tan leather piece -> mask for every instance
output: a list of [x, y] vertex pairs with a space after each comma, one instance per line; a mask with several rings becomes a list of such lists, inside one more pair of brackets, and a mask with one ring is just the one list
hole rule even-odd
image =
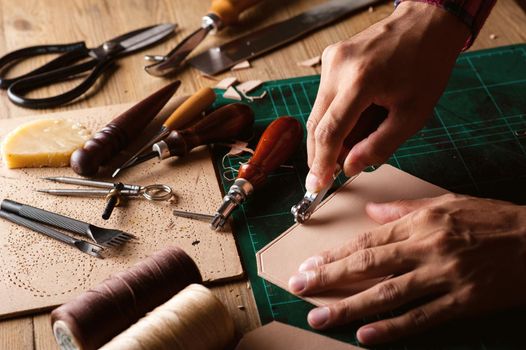
[[[356, 179], [348, 181], [320, 205], [307, 223], [294, 225], [257, 253], [258, 275], [284, 289], [288, 290], [288, 278], [297, 273], [299, 265], [308, 258], [328, 249], [340, 246], [349, 240], [352, 236], [379, 226], [365, 213], [365, 203], [370, 202], [385, 202], [403, 199], [413, 199], [438, 196], [447, 193], [447, 191], [413, 176], [389, 165], [384, 165], [373, 172], [360, 174]], [[346, 286], [340, 290], [327, 292], [303, 298], [316, 305], [327, 305], [364, 290], [377, 283], [380, 279], [376, 279]]]
[[[212, 232], [207, 223], [173, 216], [172, 209], [177, 209], [211, 214], [221, 202], [222, 197], [208, 149], [203, 147], [193, 151], [188, 157], [179, 159], [175, 158], [161, 162], [154, 160], [122, 173], [118, 181], [143, 185], [158, 183], [172, 186], [177, 198], [173, 203], [163, 202], [152, 203], [142, 199], [130, 199], [124, 207], [117, 207], [108, 221], [101, 220], [101, 216], [105, 203], [103, 198], [85, 198], [59, 197], [38, 193], [35, 189], [76, 187], [68, 185], [49, 183], [40, 178], [52, 176], [78, 176], [69, 168], [15, 169], [10, 170], [0, 166], [0, 200], [6, 198], [66, 215], [103, 227], [116, 228], [135, 234], [139, 239], [114, 251], [104, 250], [104, 260], [89, 256], [73, 248], [40, 234], [0, 219], [0, 313], [0, 319], [40, 310], [46, 310], [71, 299], [115, 272], [125, 269], [148, 255], [169, 245], [179, 245], [196, 261], [205, 281], [229, 279], [242, 275], [242, 269], [233, 236], [228, 226], [221, 232]], [[125, 104], [56, 113], [25, 118], [0, 120], [0, 139], [21, 123], [40, 118], [65, 118], [78, 121], [94, 132], [133, 104]], [[160, 115], [165, 119], [181, 100], [175, 98]], [[124, 155], [111, 163], [108, 174], [125, 159]], [[144, 137], [154, 134], [156, 127], [145, 130]], [[128, 151], [128, 156], [141, 147], [138, 143]], [[162, 120], [156, 120], [157, 131]]]
[[320, 350], [324, 349], [337, 350], [349, 350], [364, 349], [335, 340], [321, 335], [298, 328], [275, 321], [264, 326], [256, 329], [244, 335], [238, 344], [235, 350]]

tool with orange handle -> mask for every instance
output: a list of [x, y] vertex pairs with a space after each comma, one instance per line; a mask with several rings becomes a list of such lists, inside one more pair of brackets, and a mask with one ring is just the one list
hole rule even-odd
[[279, 167], [291, 157], [301, 143], [303, 138], [303, 130], [299, 121], [291, 117], [280, 117], [272, 122], [266, 129], [257, 145], [255, 152], [248, 162], [242, 165], [235, 181], [224, 198], [222, 204], [214, 216], [210, 225], [212, 229], [217, 230], [223, 227], [234, 209], [244, 202], [247, 197], [264, 184], [269, 174]]
[[334, 174], [333, 179], [327, 186], [317, 193], [307, 191], [301, 201], [296, 205], [291, 208], [291, 212], [296, 222], [303, 223], [307, 221], [314, 211], [324, 198], [332, 186], [334, 181], [341, 173], [343, 164], [348, 154], [353, 147], [368, 136], [377, 129], [382, 122], [386, 119], [388, 112], [385, 108], [373, 104], [366, 109], [361, 115], [355, 126], [349, 135], [345, 139], [337, 161], [337, 168]]
[[128, 160], [117, 169], [115, 171], [112, 176], [114, 178], [120, 173], [122, 169], [129, 168], [135, 164], [143, 153], [151, 149], [154, 144], [164, 139], [174, 130], [181, 129], [186, 126], [195, 122], [203, 112], [207, 108], [215, 101], [216, 96], [213, 90], [206, 86], [198, 91], [179, 106], [166, 120], [163, 124], [158, 133]]
[[161, 160], [171, 157], [178, 156], [186, 156], [193, 149], [199, 146], [220, 142], [228, 141], [238, 136], [253, 125], [254, 117], [252, 109], [247, 105], [239, 103], [233, 103], [222, 107], [209, 114], [194, 125], [183, 130], [177, 130], [171, 131], [165, 139], [156, 143], [152, 147], [152, 151], [138, 157], [137, 161], [128, 167], [134, 166], [157, 157]]
[[149, 55], [144, 58], [150, 61], [154, 61], [155, 63], [145, 67], [146, 72], [154, 76], [165, 76], [174, 72], [182, 66], [182, 62], [187, 56], [191, 52], [201, 43], [210, 32], [215, 32], [238, 22], [240, 14], [245, 10], [260, 2], [262, 0], [212, 0], [211, 6], [207, 14], [202, 19], [201, 27], [183, 40], [171, 51], [165, 56], [154, 55], [154, 56]]

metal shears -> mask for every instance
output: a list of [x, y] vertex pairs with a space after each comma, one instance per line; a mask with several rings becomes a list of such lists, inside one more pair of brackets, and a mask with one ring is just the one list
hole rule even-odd
[[[150, 26], [132, 31], [109, 40], [94, 48], [88, 48], [84, 42], [59, 45], [44, 45], [28, 47], [11, 52], [0, 58], [0, 88], [7, 89], [8, 98], [15, 104], [27, 108], [47, 108], [59, 106], [77, 98], [86, 92], [97, 80], [106, 69], [117, 59], [125, 55], [157, 43], [171, 35], [177, 27], [173, 24], [160, 24], [154, 26]], [[58, 95], [42, 98], [26, 98], [26, 94], [41, 87], [70, 80], [74, 77], [87, 71], [91, 71], [88, 75], [80, 84], [68, 91]], [[44, 65], [18, 77], [6, 78], [5, 74], [16, 64], [22, 60], [39, 55], [53, 53], [63, 53]]]

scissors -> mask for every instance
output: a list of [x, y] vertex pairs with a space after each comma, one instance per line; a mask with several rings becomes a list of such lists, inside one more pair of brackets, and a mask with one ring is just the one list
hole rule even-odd
[[[94, 48], [88, 48], [84, 42], [59, 45], [43, 45], [24, 48], [11, 52], [0, 58], [0, 88], [7, 89], [8, 98], [15, 104], [27, 108], [46, 108], [55, 107], [71, 101], [85, 93], [96, 81], [103, 72], [118, 58], [156, 43], [166, 38], [174, 32], [176, 24], [160, 24], [132, 31], [114, 38]], [[81, 83], [67, 92], [54, 96], [42, 98], [28, 98], [24, 96], [28, 93], [40, 87], [69, 80], [78, 74], [91, 71]], [[20, 76], [8, 79], [3, 75], [21, 60], [44, 54], [61, 53], [63, 54], [40, 67]]]
[[157, 184], [144, 186], [131, 184], [115, 183], [102, 181], [90, 180], [80, 178], [68, 177], [48, 177], [44, 180], [60, 183], [75, 185], [96, 187], [93, 189], [50, 189], [38, 190], [38, 192], [45, 193], [53, 195], [62, 196], [93, 197], [106, 197], [112, 193], [116, 189], [118, 189], [118, 195], [125, 197], [142, 197], [150, 201], [166, 201], [171, 199], [173, 195], [173, 189], [167, 185]]

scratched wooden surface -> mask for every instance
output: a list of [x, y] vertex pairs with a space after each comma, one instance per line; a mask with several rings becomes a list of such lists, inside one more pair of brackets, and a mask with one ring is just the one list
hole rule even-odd
[[[208, 0], [1, 0], [0, 5], [0, 54], [25, 46], [49, 43], [65, 43], [84, 40], [90, 47], [135, 28], [162, 22], [176, 22], [180, 29], [173, 38], [158, 46], [147, 50], [148, 53], [166, 53], [182, 38], [198, 26], [202, 15], [206, 13]], [[373, 12], [364, 11], [348, 19], [252, 62], [254, 68], [233, 73], [226, 73], [219, 76], [236, 75], [240, 80], [257, 79], [270, 80], [319, 73], [319, 69], [298, 67], [296, 62], [318, 55], [328, 44], [347, 38], [392, 12], [392, 3], [388, 2], [374, 8]], [[163, 79], [153, 78], [144, 73], [142, 52], [119, 60], [118, 67], [106, 75], [105, 84], [98, 84], [88, 98], [56, 110], [67, 110], [136, 101], [166, 83]], [[526, 41], [526, 0], [499, 0], [486, 25], [472, 49], [478, 49]], [[49, 313], [0, 322], [0, 349], [56, 349], [50, 326]], [[246, 14], [245, 23], [209, 38], [201, 45], [200, 49], [219, 43], [247, 31], [299, 13], [325, 0], [268, 0]], [[259, 326], [259, 322], [252, 295], [245, 281], [213, 287], [214, 291], [228, 307], [236, 322], [237, 329], [241, 333]], [[212, 81], [202, 78], [198, 72], [190, 69], [178, 76], [183, 82], [180, 94], [190, 94], [200, 87], [212, 85]], [[9, 118], [39, 113], [17, 107], [8, 102], [4, 91], [0, 91], [0, 118]], [[36, 95], [62, 91], [63, 86], [55, 86], [35, 93]], [[35, 65], [42, 62], [43, 58], [31, 63]], [[496, 39], [490, 39], [490, 34], [496, 34]], [[240, 310], [242, 304], [245, 308]]]

